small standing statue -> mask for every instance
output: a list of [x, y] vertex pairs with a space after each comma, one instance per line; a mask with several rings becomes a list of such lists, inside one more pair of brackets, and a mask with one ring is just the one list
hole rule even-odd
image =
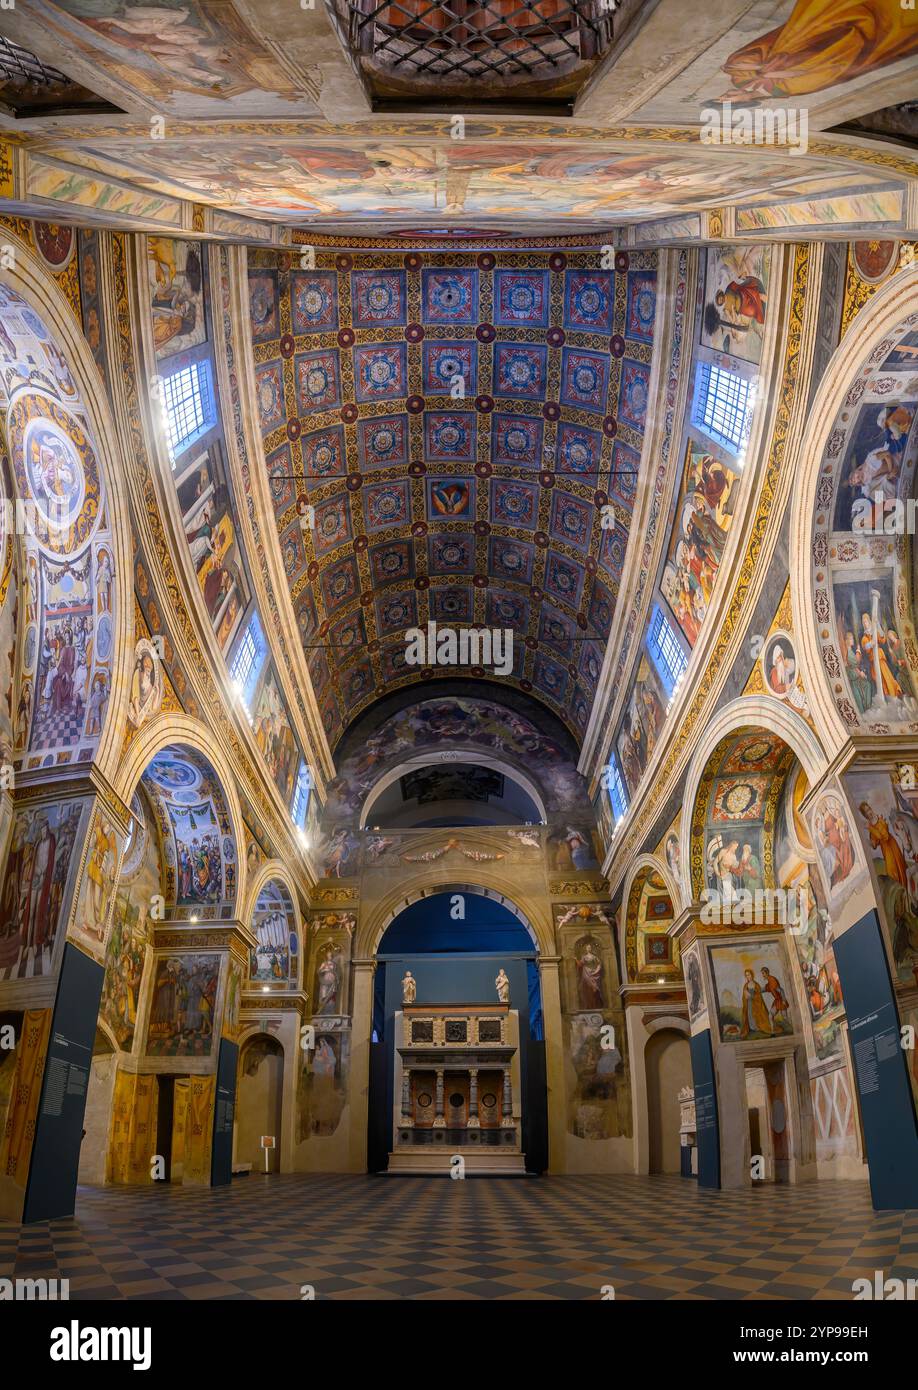
[[318, 991], [317, 1008], [317, 1013], [323, 1015], [334, 1014], [337, 1008], [339, 985], [339, 971], [334, 955], [333, 947], [329, 944], [326, 948], [324, 955], [317, 968]]
[[414, 1004], [416, 997], [416, 981], [410, 971], [406, 971], [402, 981], [402, 986], [403, 1004]]
[[501, 967], [495, 981], [495, 984], [500, 1002], [505, 1005], [510, 1003], [510, 982], [503, 967]]

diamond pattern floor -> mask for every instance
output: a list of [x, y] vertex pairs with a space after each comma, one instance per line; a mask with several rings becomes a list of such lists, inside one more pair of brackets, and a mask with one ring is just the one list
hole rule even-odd
[[237, 1178], [229, 1188], [79, 1188], [75, 1217], [21, 1228], [0, 1221], [0, 1276], [69, 1278], [71, 1299], [192, 1300], [299, 1300], [306, 1284], [320, 1299], [598, 1299], [613, 1284], [616, 1300], [850, 1299], [853, 1279], [883, 1270], [886, 1276], [918, 1277], [918, 1212], [875, 1213], [862, 1183], [832, 1182], [740, 1192], [708, 1192], [679, 1177], [557, 1177], [466, 1180], [294, 1174]]

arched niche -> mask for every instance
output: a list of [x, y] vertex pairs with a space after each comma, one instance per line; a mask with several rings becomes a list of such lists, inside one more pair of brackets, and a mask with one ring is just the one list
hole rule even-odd
[[[788, 973], [780, 977], [783, 989], [794, 994], [801, 1017], [809, 1065], [829, 1071], [846, 1065], [843, 1031], [844, 1008], [834, 953], [834, 941], [829, 910], [837, 906], [818, 861], [821, 849], [838, 863], [838, 892], [843, 896], [858, 874], [861, 861], [850, 816], [837, 789], [823, 790], [810, 806], [809, 788], [822, 779], [826, 765], [812, 731], [796, 713], [766, 700], [744, 698], [724, 708], [714, 720], [692, 764], [687, 785], [683, 848], [689, 863], [692, 902], [723, 904], [730, 894], [749, 893], [746, 905], [728, 907], [727, 921], [701, 913], [702, 930], [742, 937], [747, 929], [782, 934]], [[688, 978], [690, 1005], [697, 994], [699, 980]], [[800, 808], [807, 797], [806, 820]]]
[[[686, 781], [681, 850], [685, 886], [690, 901], [699, 901], [708, 882], [707, 869], [709, 853], [712, 860], [736, 838], [740, 858], [747, 843], [763, 877], [759, 887], [774, 887], [774, 829], [778, 800], [795, 757], [813, 784], [824, 772], [825, 759], [818, 740], [804, 720], [795, 711], [766, 698], [740, 698], [721, 708], [709, 724], [693, 758]], [[719, 835], [723, 843], [715, 849], [712, 842]], [[743, 838], [744, 826], [750, 833]]]
[[[281, 1041], [269, 1033], [260, 1031], [247, 1037], [241, 1044], [237, 1075], [237, 1092], [234, 1129], [234, 1163], [251, 1164], [253, 1172], [279, 1171], [282, 1161], [285, 1053]], [[261, 1143], [262, 1136], [274, 1137], [273, 1149], [263, 1149]]]
[[295, 904], [295, 895], [282, 869], [279, 874], [276, 865], [267, 864], [260, 871], [249, 895], [254, 901], [245, 918], [258, 944], [251, 949], [246, 987], [253, 989], [295, 989], [301, 980], [302, 956], [298, 913]]
[[242, 818], [231, 769], [209, 731], [197, 721], [174, 713], [150, 720], [131, 743], [119, 771], [118, 791], [127, 802], [141, 781], [156, 819], [163, 864], [162, 891], [168, 915], [177, 919], [207, 921], [236, 919], [247, 894], [246, 863], [239, 847], [245, 843]]
[[[850, 734], [900, 736], [918, 734], [918, 646], [915, 628], [914, 537], [907, 535], [908, 502], [915, 498], [915, 466], [918, 453], [918, 347], [917, 270], [913, 268], [894, 275], [866, 305], [832, 357], [812, 405], [797, 464], [792, 516], [791, 576], [794, 613], [799, 614], [803, 672], [816, 723], [831, 758]], [[870, 506], [877, 493], [883, 501], [879, 511]], [[907, 526], [897, 524], [897, 510]]]
[[681, 970], [678, 947], [666, 933], [678, 912], [677, 886], [666, 868], [654, 856], [642, 855], [631, 867], [623, 892], [624, 916], [624, 951], [626, 980], [630, 983], [681, 982]]
[[[93, 761], [112, 776], [122, 738], [133, 625], [131, 535], [124, 489], [117, 465], [121, 452], [108, 401], [88, 347], [61, 292], [24, 245], [7, 232], [15, 247], [14, 265], [3, 270], [0, 286], [0, 418], [9, 467], [11, 504], [0, 521], [1, 588], [15, 578], [20, 603], [10, 739], [22, 770], [39, 777], [43, 769]], [[20, 532], [10, 548], [10, 529]]]
[[493, 899], [513, 914], [527, 930], [539, 953], [551, 954], [554, 948], [552, 926], [544, 915], [520, 907], [512, 894], [512, 886], [503, 876], [487, 869], [477, 868], [478, 881], [438, 882], [434, 872], [423, 870], [414, 875], [411, 889], [394, 889], [377, 900], [358, 924], [354, 952], [355, 956], [368, 957], [375, 955], [386, 929], [410, 905], [427, 897], [444, 894], [474, 894]]

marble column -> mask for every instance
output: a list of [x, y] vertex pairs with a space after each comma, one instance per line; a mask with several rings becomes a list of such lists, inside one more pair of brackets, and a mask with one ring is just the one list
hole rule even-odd
[[444, 1069], [441, 1067], [436, 1069], [435, 1117], [433, 1123], [433, 1127], [441, 1128], [445, 1127], [446, 1123], [444, 1115]]
[[514, 1123], [512, 1111], [512, 1094], [510, 1069], [507, 1065], [503, 1070], [503, 1094], [501, 1127], [512, 1127]]
[[401, 1124], [405, 1126], [413, 1126], [413, 1118], [411, 1112], [411, 1072], [407, 1066], [403, 1068], [402, 1079], [401, 1110]]
[[470, 1083], [468, 1128], [479, 1128], [480, 1124], [478, 1112], [478, 1071], [476, 1067], [469, 1070]]

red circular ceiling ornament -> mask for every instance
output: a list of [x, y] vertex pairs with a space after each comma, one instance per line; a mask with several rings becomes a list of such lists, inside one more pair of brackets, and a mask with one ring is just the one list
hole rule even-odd
[[893, 267], [897, 246], [895, 241], [884, 241], [864, 240], [853, 242], [853, 259], [859, 276], [868, 283], [882, 280]]

